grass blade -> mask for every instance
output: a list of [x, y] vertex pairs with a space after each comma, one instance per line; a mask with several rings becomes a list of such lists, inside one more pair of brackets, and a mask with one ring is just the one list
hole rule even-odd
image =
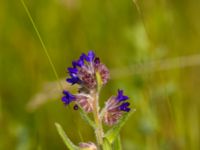
[[61, 83], [60, 81], [59, 83], [59, 78], [57, 72], [55, 68], [55, 65], [53, 63], [51, 58], [45, 45], [43, 40], [42, 39], [40, 34], [32, 17], [29, 10], [24, 1], [25, 0], [21, 0], [21, 2], [26, 12], [31, 23], [32, 24], [35, 31], [38, 37], [44, 51], [46, 55], [51, 66], [53, 72], [55, 76], [57, 81], [58, 81], [58, 84], [61, 90], [63, 89], [63, 87]]

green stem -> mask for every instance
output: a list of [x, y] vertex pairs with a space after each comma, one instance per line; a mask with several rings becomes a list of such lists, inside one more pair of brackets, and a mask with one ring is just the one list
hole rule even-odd
[[102, 125], [102, 121], [100, 117], [99, 110], [99, 93], [95, 91], [93, 95], [94, 99], [93, 107], [94, 106], [93, 114], [96, 126], [95, 133], [97, 141], [99, 147], [101, 147], [103, 143], [103, 136], [104, 134]]

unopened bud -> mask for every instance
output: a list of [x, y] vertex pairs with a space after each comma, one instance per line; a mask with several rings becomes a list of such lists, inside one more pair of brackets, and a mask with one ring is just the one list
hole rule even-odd
[[86, 143], [82, 142], [78, 144], [80, 145], [79, 146], [80, 150], [97, 150], [97, 148], [95, 144], [91, 142]]

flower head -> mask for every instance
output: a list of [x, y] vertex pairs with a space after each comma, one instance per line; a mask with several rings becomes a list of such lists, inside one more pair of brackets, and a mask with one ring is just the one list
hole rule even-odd
[[[81, 55], [78, 60], [72, 62], [72, 67], [69, 67], [68, 70], [70, 77], [66, 79], [68, 83], [71, 83], [72, 85], [77, 84], [79, 85], [79, 89], [78, 93], [74, 95], [67, 91], [63, 91], [64, 95], [61, 100], [67, 105], [68, 105], [73, 101], [75, 102], [74, 109], [77, 110], [79, 106], [86, 112], [88, 113], [93, 111], [95, 106], [94, 98], [91, 94], [98, 90], [97, 87], [98, 89], [99, 77], [101, 81], [102, 86], [106, 84], [109, 78], [109, 71], [106, 66], [102, 63], [101, 62], [99, 57], [96, 57], [94, 52], [90, 50], [87, 54], [83, 53]], [[118, 92], [117, 96], [112, 96], [106, 103], [106, 112], [103, 119], [106, 124], [110, 125], [114, 124], [120, 119], [124, 112], [128, 112], [130, 111], [129, 104], [130, 103], [125, 101], [129, 99], [129, 97], [123, 94], [123, 90], [118, 90]]]
[[118, 94], [117, 96], [113, 96], [107, 100], [105, 108], [106, 110], [106, 111], [103, 117], [103, 122], [104, 120], [105, 124], [112, 126], [110, 125], [116, 124], [123, 114], [125, 112], [129, 112], [130, 110], [129, 106], [130, 104], [130, 103], [125, 101], [129, 99], [129, 97], [124, 95], [123, 94], [123, 90], [118, 90]]
[[99, 58], [94, 55], [96, 54], [92, 51], [89, 51], [87, 55], [83, 53], [79, 58], [77, 61], [73, 61], [72, 63], [72, 67], [69, 67], [68, 70], [70, 77], [71, 78], [67, 78], [67, 82], [72, 84], [78, 84], [82, 87], [84, 87], [88, 89], [94, 89], [97, 87], [96, 74], [98, 72], [100, 74], [103, 84], [106, 84], [109, 78], [109, 71], [105, 65], [101, 63]]
[[68, 70], [70, 77], [66, 79], [67, 82], [72, 84], [72, 85], [76, 84], [80, 85], [79, 90], [77, 94], [73, 95], [67, 91], [63, 92], [65, 96], [63, 96], [62, 101], [67, 105], [71, 103], [73, 101], [75, 101], [76, 105], [75, 103], [74, 109], [77, 110], [80, 105], [85, 112], [89, 112], [93, 111], [93, 100], [90, 95], [91, 91], [92, 91], [98, 88], [97, 87], [98, 82], [96, 78], [96, 76], [97, 72], [101, 79], [102, 83], [102, 86], [106, 84], [109, 78], [109, 71], [106, 66], [102, 63], [101, 62], [99, 58], [94, 55], [96, 54], [92, 51], [89, 51], [88, 54], [82, 53], [78, 60], [72, 62], [72, 67], [69, 67]]

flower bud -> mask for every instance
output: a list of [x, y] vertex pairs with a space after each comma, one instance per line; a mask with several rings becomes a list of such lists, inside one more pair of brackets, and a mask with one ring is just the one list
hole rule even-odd
[[83, 143], [79, 143], [79, 146], [80, 150], [97, 150], [97, 148], [95, 144], [91, 142], [85, 143], [81, 142]]

